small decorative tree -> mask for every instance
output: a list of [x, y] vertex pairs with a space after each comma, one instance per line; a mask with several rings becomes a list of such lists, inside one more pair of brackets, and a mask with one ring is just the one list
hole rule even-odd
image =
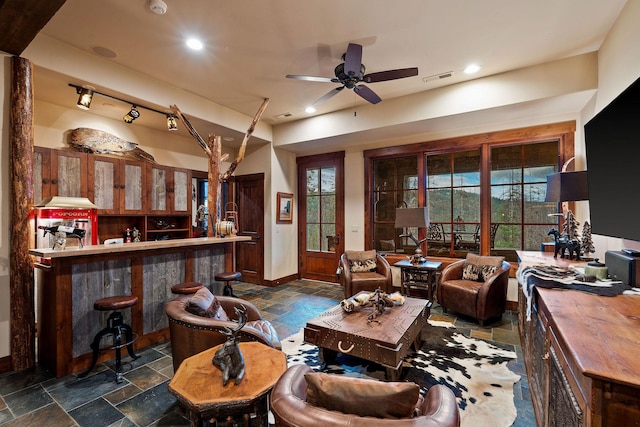
[[583, 226], [581, 243], [581, 247], [585, 256], [588, 257], [590, 253], [596, 252], [595, 250], [592, 239], [591, 226], [589, 222], [585, 221]]
[[568, 210], [565, 216], [565, 221], [563, 225], [563, 232], [568, 235], [569, 240], [579, 240], [578, 228], [580, 224], [575, 217], [571, 210]]

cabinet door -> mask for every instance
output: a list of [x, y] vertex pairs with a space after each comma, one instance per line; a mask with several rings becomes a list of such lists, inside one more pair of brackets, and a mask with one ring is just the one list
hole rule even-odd
[[169, 213], [170, 211], [169, 197], [168, 196], [171, 183], [170, 180], [172, 179], [171, 168], [158, 165], [149, 165], [147, 169], [147, 176], [148, 190], [147, 195], [148, 199], [149, 212], [155, 214]]
[[33, 201], [34, 205], [51, 196], [51, 149], [40, 147], [34, 147], [33, 194]]
[[562, 368], [556, 349], [552, 346], [549, 351], [549, 391], [548, 414], [548, 427], [577, 427], [584, 426], [584, 405], [581, 399], [577, 399]]
[[54, 195], [68, 197], [88, 197], [87, 184], [87, 157], [86, 153], [82, 153], [59, 150], [51, 150], [51, 194]]
[[146, 181], [145, 164], [142, 162], [122, 160], [120, 175], [121, 190], [120, 201], [121, 201], [120, 208], [121, 213], [132, 214], [139, 214], [146, 213], [146, 196], [145, 198]]
[[88, 159], [88, 168], [89, 172], [88, 181], [88, 197], [98, 208], [100, 214], [116, 214], [120, 213], [120, 159], [91, 155]]
[[539, 425], [546, 425], [547, 407], [548, 402], [547, 387], [549, 348], [549, 341], [547, 335], [547, 323], [543, 312], [538, 310], [537, 303], [532, 306], [531, 325], [531, 367], [530, 386], [534, 408]]
[[186, 214], [191, 212], [192, 197], [191, 172], [185, 169], [180, 169], [174, 168], [172, 174], [173, 174], [172, 179], [173, 184], [170, 193], [171, 206], [173, 213]]

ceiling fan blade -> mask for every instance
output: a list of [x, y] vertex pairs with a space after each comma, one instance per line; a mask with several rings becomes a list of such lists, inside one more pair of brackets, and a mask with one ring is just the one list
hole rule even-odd
[[381, 98], [374, 92], [369, 88], [363, 85], [359, 85], [353, 88], [353, 90], [360, 96], [364, 99], [373, 104], [376, 104], [381, 101]]
[[390, 70], [380, 72], [372, 73], [365, 75], [362, 80], [367, 83], [371, 83], [399, 79], [418, 75], [418, 67], [412, 67], [414, 68], [409, 68]]
[[315, 107], [317, 107], [324, 102], [334, 96], [342, 90], [344, 89], [344, 86], [341, 86], [334, 89], [333, 89], [317, 100], [310, 106]]
[[345, 56], [344, 70], [345, 74], [352, 76], [360, 75], [361, 70], [362, 50], [362, 46], [354, 43], [349, 43]]
[[296, 75], [286, 75], [286, 78], [308, 81], [325, 82], [330, 82], [328, 83], [334, 82], [335, 78], [321, 77], [316, 76]]

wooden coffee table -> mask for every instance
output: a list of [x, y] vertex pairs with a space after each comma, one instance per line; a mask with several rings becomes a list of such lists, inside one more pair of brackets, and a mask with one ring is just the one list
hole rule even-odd
[[231, 379], [226, 386], [222, 386], [222, 372], [212, 364], [212, 358], [220, 345], [204, 351], [183, 361], [168, 386], [169, 391], [175, 396], [183, 407], [187, 410], [191, 426], [202, 426], [205, 420], [227, 417], [229, 427], [233, 425], [230, 418], [234, 415], [244, 415], [245, 426], [249, 426], [249, 417], [252, 412], [256, 414], [256, 426], [267, 427], [268, 402], [267, 397], [271, 389], [287, 367], [285, 353], [258, 342], [243, 342], [239, 344], [245, 360], [245, 374], [241, 383], [237, 385]]
[[377, 317], [374, 322], [367, 322], [367, 316], [373, 311], [371, 307], [360, 308], [351, 313], [347, 313], [338, 305], [317, 317], [307, 322], [304, 331], [304, 342], [318, 346], [320, 359], [326, 364], [338, 352], [347, 354], [377, 363], [385, 367], [388, 380], [396, 380], [400, 377], [402, 361], [409, 351], [412, 344], [417, 351], [421, 345], [421, 331], [430, 314], [431, 301], [422, 299], [406, 297], [405, 303], [386, 309], [384, 313]]

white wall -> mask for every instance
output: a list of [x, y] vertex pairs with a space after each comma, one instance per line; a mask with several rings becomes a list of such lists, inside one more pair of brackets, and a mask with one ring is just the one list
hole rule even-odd
[[[622, 12], [603, 43], [598, 53], [598, 91], [593, 101], [582, 112], [583, 123], [585, 123], [603, 108], [632, 83], [640, 77], [640, 49], [638, 49], [638, 42], [640, 35], [640, 1], [633, 0], [627, 2]], [[594, 256], [604, 260], [606, 250], [619, 250], [623, 248], [631, 248], [640, 250], [640, 242], [616, 238], [594, 235], [593, 240], [596, 251]], [[588, 219], [588, 202], [579, 202], [584, 209], [578, 217], [579, 222]], [[584, 136], [581, 132], [580, 140], [576, 139], [576, 143], [584, 151]]]

